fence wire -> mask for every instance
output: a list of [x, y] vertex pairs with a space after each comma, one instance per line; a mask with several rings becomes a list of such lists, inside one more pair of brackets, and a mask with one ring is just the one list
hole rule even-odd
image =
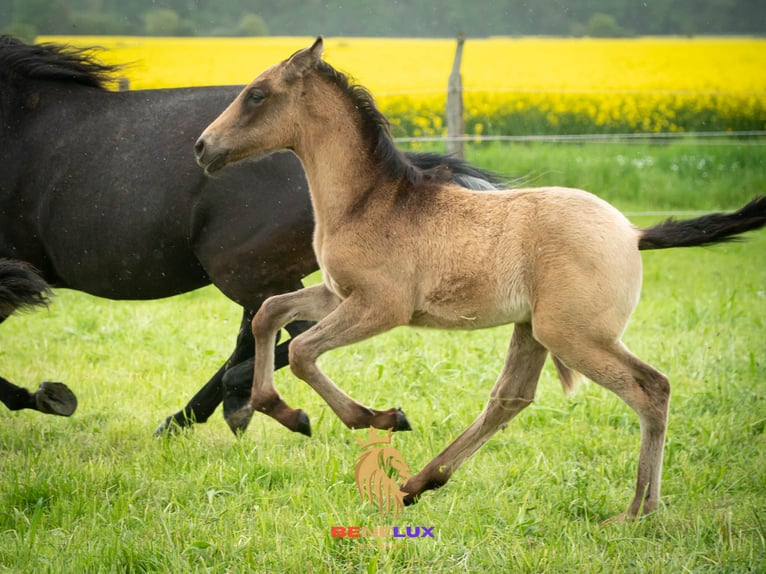
[[762, 146], [766, 145], [766, 131], [749, 130], [745, 131], [689, 132], [633, 133], [599, 134], [595, 133], [585, 134], [515, 135], [485, 135], [479, 134], [447, 137], [449, 136], [400, 137], [394, 138], [397, 143], [432, 143], [437, 142], [460, 141], [470, 143], [480, 143], [497, 141], [506, 142], [581, 143], [659, 144], [670, 141], [693, 145], [733, 145], [738, 146], [747, 145]]
[[[653, 144], [657, 145], [669, 142], [679, 143], [697, 146], [703, 145], [760, 146], [766, 145], [766, 131], [750, 130], [748, 131], [659, 133], [582, 134], [540, 135], [521, 135], [517, 136], [499, 135], [466, 135], [454, 137], [440, 136], [408, 137], [393, 138], [400, 143], [428, 143], [454, 141], [460, 141], [468, 143], [480, 143], [496, 141], [506, 142], [575, 143], [642, 144]], [[699, 217], [713, 212], [708, 210], [677, 209], [676, 210], [642, 211], [627, 211], [622, 213], [627, 217]]]

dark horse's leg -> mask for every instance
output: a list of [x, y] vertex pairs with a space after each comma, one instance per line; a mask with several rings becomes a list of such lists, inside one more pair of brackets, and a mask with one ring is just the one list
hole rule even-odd
[[247, 333], [253, 313], [245, 309], [241, 323], [235, 349], [229, 358], [210, 379], [192, 398], [183, 409], [168, 417], [159, 425], [154, 434], [158, 436], [183, 428], [189, 427], [196, 423], [205, 423], [222, 401], [224, 395], [223, 386], [223, 377], [228, 369], [246, 360], [254, 354], [254, 346], [246, 344]]
[[[229, 421], [230, 415], [236, 412], [243, 406], [249, 403], [253, 372], [254, 342], [251, 326], [254, 311], [244, 310], [235, 350], [226, 362], [192, 398], [182, 410], [168, 417], [155, 431], [155, 437], [198, 423], [205, 423], [222, 401], [224, 405], [224, 416], [233, 432], [245, 431], [245, 426]], [[288, 365], [288, 341], [277, 345], [275, 349], [275, 369]], [[295, 322], [285, 328], [292, 337], [306, 330], [311, 324], [304, 322]]]
[[77, 409], [77, 398], [67, 386], [59, 382], [42, 382], [36, 392], [32, 393], [25, 388], [19, 387], [0, 377], [0, 402], [4, 403], [10, 410], [32, 409], [47, 414], [52, 414], [64, 416], [69, 416]]
[[[224, 417], [232, 431], [236, 434], [244, 431], [247, 427], [249, 419], [245, 420], [240, 416], [241, 409], [250, 403], [254, 364], [254, 353], [251, 352], [249, 358], [232, 367], [224, 373], [223, 382], [224, 394], [223, 398], [224, 412]], [[275, 346], [275, 370], [289, 365], [289, 340]], [[296, 321], [286, 326], [291, 339], [306, 330], [314, 323], [303, 321]], [[310, 437], [310, 427], [307, 421], [298, 431]], [[254, 350], [254, 343], [249, 323], [247, 328], [250, 348]]]
[[[50, 291], [50, 287], [34, 267], [23, 261], [1, 258], [0, 263], [0, 323], [19, 309], [47, 306]], [[74, 412], [77, 406], [77, 398], [63, 383], [45, 382], [41, 383], [37, 391], [33, 393], [0, 377], [0, 401], [11, 410], [32, 409], [48, 414], [68, 416]]]

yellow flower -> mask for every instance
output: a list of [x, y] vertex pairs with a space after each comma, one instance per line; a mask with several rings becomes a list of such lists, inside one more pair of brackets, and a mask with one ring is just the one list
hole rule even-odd
[[[462, 66], [466, 125], [481, 126], [482, 133], [509, 133], [523, 131], [658, 130], [727, 129], [764, 129], [766, 119], [766, 40], [749, 38], [660, 38], [612, 39], [492, 38], [466, 40]], [[330, 38], [325, 41], [325, 56], [330, 63], [353, 76], [375, 94], [382, 110], [390, 117], [398, 135], [438, 135], [443, 133], [447, 78], [451, 69], [455, 41], [440, 39]], [[265, 68], [310, 44], [312, 37], [217, 38], [47, 37], [38, 41], [57, 41], [81, 46], [100, 45], [108, 49], [99, 56], [109, 63], [132, 63], [124, 72], [132, 89], [162, 88], [194, 85], [245, 84]]]

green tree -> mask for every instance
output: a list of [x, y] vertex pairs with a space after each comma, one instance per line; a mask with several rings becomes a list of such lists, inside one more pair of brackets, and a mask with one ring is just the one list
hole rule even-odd
[[258, 15], [250, 13], [246, 13], [241, 16], [236, 28], [237, 35], [242, 36], [267, 36], [269, 32], [268, 27], [264, 19]]
[[586, 28], [586, 35], [593, 37], [619, 37], [624, 35], [624, 32], [614, 17], [608, 14], [596, 12], [592, 15], [588, 21]]
[[132, 25], [128, 19], [118, 14], [98, 12], [87, 12], [75, 11], [70, 14], [69, 19], [72, 33], [78, 34], [109, 35], [126, 35], [139, 33], [143, 30]]
[[169, 9], [161, 8], [146, 12], [143, 17], [144, 21], [144, 30], [147, 35], [156, 36], [171, 36], [175, 34], [179, 26], [181, 19], [176, 11]]
[[2, 30], [3, 34], [8, 34], [28, 43], [33, 43], [37, 35], [37, 30], [32, 24], [17, 23], [7, 26]]
[[66, 0], [14, 0], [13, 7], [12, 25], [18, 28], [24, 25], [32, 27], [38, 34], [68, 33], [68, 25], [69, 9]]

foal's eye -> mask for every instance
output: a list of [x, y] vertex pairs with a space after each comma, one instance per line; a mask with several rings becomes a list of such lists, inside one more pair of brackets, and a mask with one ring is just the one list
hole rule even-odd
[[266, 95], [261, 91], [256, 89], [252, 89], [248, 94], [248, 100], [252, 103], [256, 103], [256, 104], [261, 102], [265, 99]]

